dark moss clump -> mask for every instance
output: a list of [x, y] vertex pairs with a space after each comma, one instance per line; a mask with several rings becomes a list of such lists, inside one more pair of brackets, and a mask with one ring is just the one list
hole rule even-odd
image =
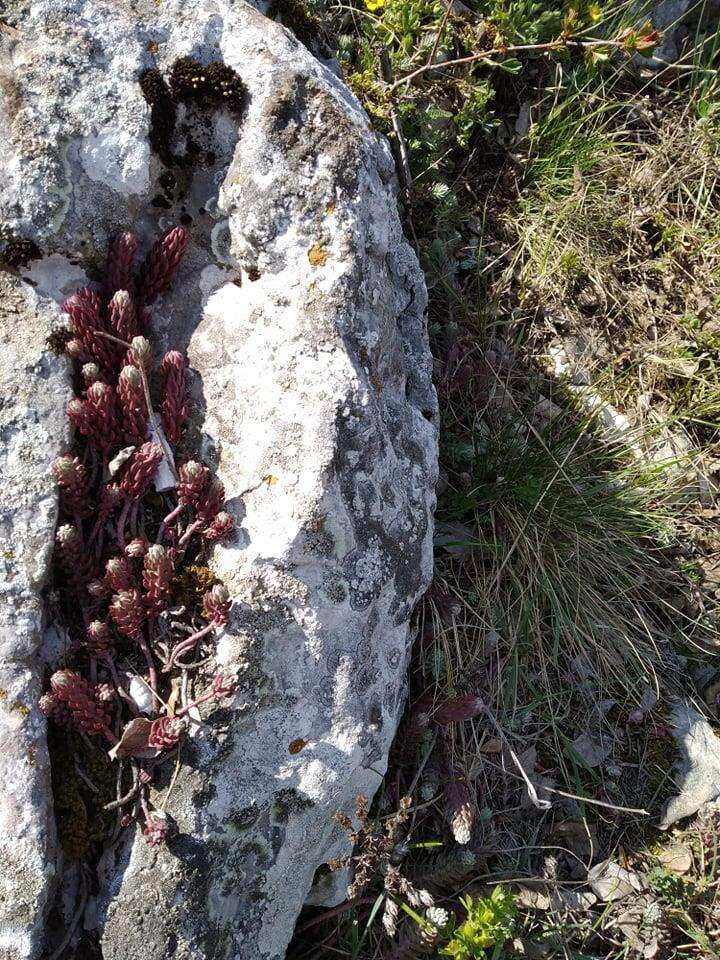
[[181, 101], [198, 100], [204, 95], [206, 86], [205, 72], [201, 63], [192, 57], [186, 56], [177, 59], [172, 67], [170, 75], [170, 88], [175, 99]]
[[[151, 108], [150, 145], [166, 166], [186, 167], [196, 164], [204, 152], [191, 136], [187, 138], [185, 156], [178, 156], [173, 153], [171, 145], [175, 134], [178, 102], [192, 103], [199, 109], [216, 109], [223, 106], [238, 112], [242, 108], [245, 97], [245, 88], [240, 78], [232, 68], [217, 60], [205, 66], [191, 56], [178, 58], [172, 66], [168, 83], [157, 69], [146, 69], [139, 75], [139, 82], [144, 98]], [[170, 203], [169, 193], [172, 188], [161, 182], [166, 196], [159, 194], [152, 200], [155, 207], [167, 207]], [[203, 124], [209, 127], [209, 121], [205, 120]], [[181, 133], [190, 131], [187, 127]]]
[[241, 109], [244, 101], [245, 89], [241, 79], [233, 69], [219, 61], [214, 61], [205, 66], [192, 57], [183, 57], [174, 62], [170, 76], [170, 88], [175, 100], [189, 102], [193, 101], [205, 106], [226, 106], [230, 109], [237, 110]]
[[233, 110], [240, 110], [243, 106], [245, 95], [245, 88], [240, 78], [232, 68], [218, 61], [208, 64], [207, 72], [208, 92], [209, 98], [219, 106], [224, 105]]
[[167, 83], [157, 69], [146, 69], [140, 74], [139, 82], [144, 98], [151, 108], [149, 139], [151, 147], [167, 166], [174, 161], [171, 145], [174, 134], [176, 119], [176, 107]]
[[168, 85], [162, 76], [159, 70], [151, 68], [142, 71], [139, 77], [139, 83], [145, 100], [151, 106], [159, 105], [165, 101], [172, 99]]
[[36, 243], [30, 239], [17, 236], [7, 225], [0, 225], [0, 266], [15, 268], [24, 266], [31, 260], [40, 258], [41, 252]]
[[56, 356], [60, 356], [65, 354], [65, 347], [68, 342], [74, 335], [71, 329], [66, 327], [60, 327], [53, 330], [46, 339], [46, 345], [51, 352]]

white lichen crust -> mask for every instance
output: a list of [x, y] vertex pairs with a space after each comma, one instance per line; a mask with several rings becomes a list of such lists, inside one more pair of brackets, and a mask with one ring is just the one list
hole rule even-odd
[[37, 707], [42, 673], [38, 653], [42, 638], [43, 616], [42, 591], [48, 575], [57, 508], [49, 463], [69, 441], [63, 410], [69, 396], [66, 362], [48, 353], [45, 342], [51, 327], [32, 292], [0, 273], [0, 437], [0, 692], [0, 960], [24, 960], [36, 956], [43, 942], [43, 920], [54, 890], [56, 845], [44, 720]]

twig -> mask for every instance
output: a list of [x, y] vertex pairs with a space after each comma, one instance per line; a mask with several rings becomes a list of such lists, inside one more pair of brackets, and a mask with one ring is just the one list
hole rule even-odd
[[[137, 368], [141, 378], [148, 413], [148, 417], [152, 433], [156, 436], [162, 447], [165, 459], [177, 484], [179, 478], [175, 466], [172, 452], [153, 408], [147, 377], [143, 368], [140, 363]], [[127, 349], [131, 349], [131, 344], [104, 331], [96, 331], [97, 334], [122, 346]]]
[[172, 777], [166, 794], [159, 809], [164, 812], [172, 792], [181, 768], [180, 753], [180, 745], [177, 751], [176, 762]]
[[99, 793], [99, 789], [81, 767], [78, 757], [75, 755], [74, 762], [75, 771], [94, 795]]
[[374, 903], [376, 898], [361, 897], [357, 897], [328, 910], [297, 928], [295, 933], [301, 933], [326, 920], [355, 907]]
[[445, 0], [446, 6], [444, 14], [435, 38], [433, 46], [429, 57], [426, 66], [431, 66], [434, 62], [443, 32], [452, 10], [453, 0]]
[[429, 71], [472, 63], [489, 59], [495, 56], [530, 51], [541, 52], [562, 49], [566, 47], [586, 49], [596, 47], [612, 47], [619, 50], [623, 45], [624, 41], [614, 40], [590, 40], [586, 41], [568, 38], [555, 40], [540, 44], [528, 44], [494, 48], [475, 54], [438, 63], [429, 62], [402, 78], [392, 83], [387, 92], [391, 93], [403, 84], [410, 82], [420, 75]]
[[105, 804], [103, 809], [109, 811], [120, 808], [130, 801], [137, 793], [139, 789], [139, 772], [136, 764], [133, 764], [133, 784], [125, 795], [119, 797], [115, 800]]
[[[395, 157], [397, 170], [404, 196], [407, 198], [412, 181], [412, 177], [407, 146], [398, 114], [394, 104], [390, 98], [389, 105], [390, 117], [396, 144]], [[390, 83], [390, 94], [394, 88], [392, 67], [387, 49], [380, 50], [379, 59], [380, 73], [386, 83]]]
[[547, 786], [542, 787], [549, 792], [571, 799], [581, 802], [599, 806], [616, 811], [624, 813], [631, 813], [646, 816], [652, 815], [647, 810], [639, 808], [632, 808], [616, 805], [611, 803], [577, 795]]
[[510, 755], [520, 774], [526, 786], [529, 798], [535, 807], [540, 810], [546, 810], [551, 809], [552, 805], [550, 801], [540, 798], [534, 785], [530, 780], [522, 764], [493, 713], [487, 705], [483, 703], [482, 709], [483, 713], [487, 716]]

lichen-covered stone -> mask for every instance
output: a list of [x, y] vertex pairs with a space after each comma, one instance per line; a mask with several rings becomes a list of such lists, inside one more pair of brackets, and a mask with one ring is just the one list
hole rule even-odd
[[38, 657], [43, 625], [43, 589], [46, 583], [57, 512], [50, 462], [69, 441], [63, 409], [70, 393], [66, 380], [66, 363], [47, 350], [51, 310], [15, 279], [0, 273], [0, 438], [0, 686], [0, 941], [1, 960], [24, 960], [37, 955], [43, 936], [43, 918], [53, 892], [56, 846], [44, 719], [36, 705], [40, 692], [40, 666]]
[[[84, 0], [14, 0], [5, 14], [13, 99], [0, 126], [10, 157], [0, 187], [0, 222], [37, 242], [45, 256], [20, 270], [41, 297], [58, 297], [75, 283], [80, 265], [99, 265], [110, 233], [135, 228], [145, 244], [160, 227], [183, 218], [191, 242], [172, 291], [152, 306], [156, 346], [188, 350], [192, 383], [191, 441], [222, 478], [236, 523], [235, 539], [216, 548], [211, 567], [234, 595], [233, 617], [217, 648], [221, 670], [241, 669], [241, 689], [230, 705], [214, 709], [182, 749], [182, 767], [166, 807], [177, 828], [166, 848], [150, 848], [131, 831], [100, 864], [100, 893], [90, 904], [106, 960], [268, 960], [282, 956], [318, 867], [347, 850], [347, 838], [332, 817], [338, 809], [352, 814], [358, 792], [371, 796], [380, 783], [403, 702], [412, 608], [429, 581], [436, 464], [436, 405], [424, 322], [425, 290], [416, 258], [400, 232], [391, 156], [344, 85], [286, 30], [240, 0], [141, 0], [129, 4]], [[138, 79], [152, 68], [156, 94], [180, 57], [223, 63], [240, 77], [245, 96], [240, 113], [194, 97], [169, 105], [159, 93], [149, 104]], [[156, 777], [159, 804], [173, 771]], [[314, 899], [343, 898], [337, 884]]]

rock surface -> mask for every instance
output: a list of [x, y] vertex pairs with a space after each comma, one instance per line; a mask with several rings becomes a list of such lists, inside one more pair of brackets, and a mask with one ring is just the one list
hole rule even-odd
[[[241, 670], [242, 688], [230, 709], [216, 710], [189, 743], [167, 806], [179, 829], [167, 849], [153, 850], [131, 832], [101, 863], [101, 888], [84, 921], [97, 926], [105, 960], [265, 960], [282, 956], [318, 867], [348, 849], [333, 813], [353, 810], [357, 793], [375, 793], [403, 704], [412, 607], [429, 582], [436, 464], [436, 406], [424, 323], [425, 291], [418, 263], [403, 237], [396, 212], [392, 160], [349, 91], [290, 34], [246, 3], [215, 0], [108, 2], [92, 0], [16, 0], [9, 5], [1, 83], [6, 92], [0, 129], [9, 157], [0, 174], [0, 225], [37, 242], [43, 253], [20, 272], [34, 287], [42, 320], [51, 317], [58, 299], [101, 263], [109, 234], [131, 227], [147, 242], [163, 225], [190, 217], [191, 246], [171, 294], [155, 304], [154, 321], [158, 345], [188, 349], [193, 376], [193, 420], [207, 461], [216, 465], [237, 520], [237, 539], [215, 551], [214, 566], [235, 597], [233, 620], [218, 646], [218, 662]], [[156, 66], [165, 74], [183, 54], [208, 62], [219, 59], [236, 70], [248, 90], [242, 114], [180, 105], [173, 139], [157, 110], [152, 118], [137, 81], [141, 70]], [[39, 824], [47, 822], [47, 762], [38, 763], [34, 847], [26, 852], [39, 890], [53, 871]], [[63, 402], [47, 390], [37, 423], [60, 443]], [[43, 919], [43, 896], [18, 920], [23, 936]], [[50, 443], [31, 468], [47, 498]], [[328, 902], [344, 897], [342, 887], [325, 880], [314, 897]], [[40, 538], [47, 558], [54, 510], [49, 499]], [[37, 568], [27, 596], [36, 611], [45, 570]], [[159, 803], [168, 788], [169, 773], [158, 778]], [[38, 684], [38, 669], [32, 667], [27, 682]]]
[[648, 63], [657, 69], [674, 62], [678, 59], [682, 43], [689, 40], [691, 45], [694, 32], [699, 25], [708, 28], [710, 24], [716, 23], [720, 12], [720, 0], [705, 0], [700, 5], [694, 0], [657, 0], [647, 11], [644, 7], [640, 7], [643, 16], [648, 15], [654, 25], [662, 34], [661, 41], [650, 59], [639, 58], [639, 62]]
[[49, 312], [38, 312], [35, 294], [10, 277], [0, 275], [0, 438], [0, 744], [0, 865], [0, 959], [20, 960], [37, 955], [43, 933], [43, 917], [52, 895], [55, 870], [55, 834], [51, 797], [49, 761], [45, 739], [45, 721], [37, 708], [41, 671], [38, 656], [43, 630], [43, 587], [46, 580], [57, 513], [54, 484], [49, 473], [49, 463], [69, 441], [63, 410], [70, 394], [66, 381], [66, 362], [48, 353], [45, 341], [50, 331]]

